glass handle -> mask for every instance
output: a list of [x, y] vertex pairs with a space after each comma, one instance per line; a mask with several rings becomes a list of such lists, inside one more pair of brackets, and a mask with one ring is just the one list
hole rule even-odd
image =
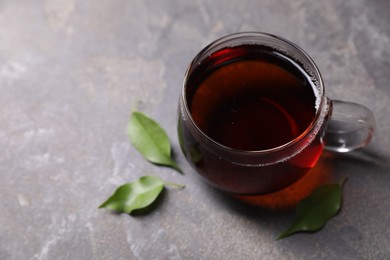
[[325, 149], [332, 151], [343, 153], [345, 152], [349, 152], [367, 145], [371, 140], [375, 131], [375, 119], [372, 112], [364, 106], [355, 103], [336, 100], [331, 100], [332, 106], [332, 111], [330, 119], [328, 121], [325, 136]]

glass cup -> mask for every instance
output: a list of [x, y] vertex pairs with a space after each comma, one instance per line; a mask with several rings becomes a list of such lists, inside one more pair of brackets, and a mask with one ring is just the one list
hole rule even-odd
[[196, 171], [208, 182], [221, 190], [240, 195], [260, 195], [275, 192], [291, 185], [305, 175], [316, 163], [324, 148], [337, 152], [348, 152], [362, 147], [369, 143], [374, 134], [375, 122], [372, 112], [365, 107], [355, 103], [333, 100], [326, 97], [323, 80], [317, 67], [313, 61], [303, 50], [293, 43], [278, 36], [256, 32], [246, 32], [234, 34], [218, 39], [207, 46], [193, 59], [186, 72], [179, 104], [178, 134], [182, 150], [186, 158]]

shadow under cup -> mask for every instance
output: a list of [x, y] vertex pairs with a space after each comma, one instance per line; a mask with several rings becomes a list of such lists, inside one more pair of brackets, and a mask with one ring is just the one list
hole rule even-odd
[[306, 174], [316, 163], [320, 156], [324, 146], [323, 138], [327, 119], [331, 109], [331, 102], [325, 97], [322, 78], [315, 64], [307, 54], [294, 44], [276, 36], [259, 33], [239, 33], [222, 38], [212, 43], [205, 48], [194, 58], [185, 75], [183, 90], [179, 105], [179, 120], [178, 131], [181, 147], [188, 161], [205, 180], [219, 189], [235, 194], [246, 195], [258, 195], [271, 193], [289, 186]]

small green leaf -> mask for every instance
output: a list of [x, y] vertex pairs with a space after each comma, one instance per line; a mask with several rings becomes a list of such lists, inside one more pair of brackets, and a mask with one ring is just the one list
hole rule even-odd
[[[199, 148], [199, 145], [196, 143], [197, 144], [189, 145], [189, 154], [190, 158], [193, 163], [197, 163], [201, 161], [202, 159], [202, 154]], [[183, 124], [181, 119], [179, 117], [178, 124], [178, 130], [177, 128], [178, 133], [178, 137], [180, 146], [183, 153], [187, 158], [188, 156], [186, 155], [188, 155], [185, 148], [186, 146], [184, 142], [184, 135], [183, 128], [182, 124]]]
[[297, 206], [295, 219], [289, 228], [278, 236], [277, 240], [284, 238], [293, 234], [300, 231], [316, 231], [322, 228], [327, 222], [330, 219], [338, 213], [341, 207], [342, 201], [342, 185], [338, 184], [327, 184], [319, 187], [315, 190], [306, 198], [301, 201]]
[[142, 176], [137, 180], [133, 182], [127, 183], [117, 188], [117, 189], [104, 203], [99, 206], [99, 208], [106, 208], [114, 210], [119, 212], [126, 213], [130, 213], [134, 210], [141, 209], [145, 208], [153, 203], [157, 198], [163, 189], [164, 187], [164, 183], [159, 177], [153, 176]]
[[202, 154], [198, 146], [198, 144], [197, 144], [190, 146], [190, 155], [192, 162], [196, 164], [197, 163], [201, 161], [202, 159]]
[[134, 111], [131, 116], [127, 129], [128, 135], [132, 144], [144, 157], [144, 158], [152, 163], [160, 165], [168, 166], [173, 168], [181, 173], [182, 172], [178, 165], [171, 157], [171, 146], [167, 135], [163, 129], [153, 120], [144, 114], [140, 112]]

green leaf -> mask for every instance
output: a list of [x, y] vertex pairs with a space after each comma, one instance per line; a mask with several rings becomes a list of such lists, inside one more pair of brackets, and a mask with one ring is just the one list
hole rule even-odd
[[171, 157], [171, 146], [167, 135], [163, 129], [153, 120], [144, 114], [136, 111], [131, 114], [130, 120], [128, 124], [127, 131], [131, 143], [141, 154], [144, 158], [152, 163], [160, 165], [168, 166], [173, 168], [181, 173], [182, 172], [178, 165]]
[[[190, 158], [193, 163], [197, 163], [201, 161], [202, 159], [202, 154], [198, 146], [198, 144], [193, 144], [195, 145], [191, 145], [190, 144], [189, 151]], [[184, 142], [184, 135], [182, 123], [182, 121], [179, 117], [178, 124], [178, 130], [177, 128], [178, 133], [178, 137], [180, 146], [183, 153], [187, 158], [188, 156], [185, 147], [186, 146]]]
[[117, 188], [115, 192], [102, 204], [98, 208], [106, 208], [114, 210], [119, 212], [126, 213], [130, 213], [134, 210], [141, 209], [145, 208], [153, 203], [157, 198], [163, 189], [164, 187], [164, 183], [159, 177], [153, 176], [142, 176], [137, 180], [133, 182], [127, 183]]
[[297, 206], [295, 219], [289, 228], [278, 236], [277, 240], [284, 238], [293, 234], [300, 231], [316, 231], [322, 228], [327, 222], [330, 219], [338, 213], [341, 207], [342, 201], [342, 184], [327, 184], [319, 187], [315, 190], [306, 198], [301, 201]]
[[197, 144], [190, 146], [190, 156], [193, 163], [197, 163], [201, 161], [202, 159], [202, 154]]

